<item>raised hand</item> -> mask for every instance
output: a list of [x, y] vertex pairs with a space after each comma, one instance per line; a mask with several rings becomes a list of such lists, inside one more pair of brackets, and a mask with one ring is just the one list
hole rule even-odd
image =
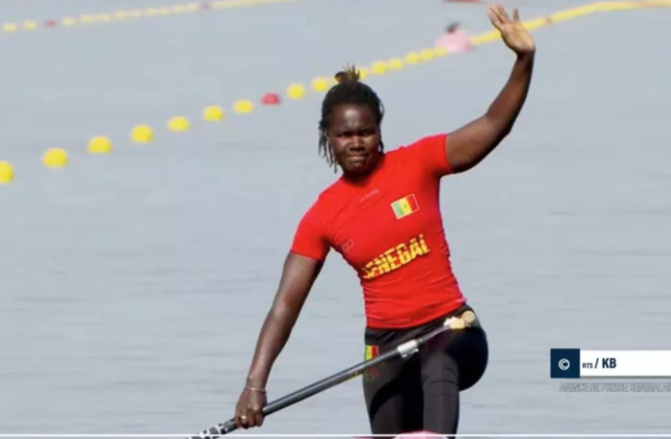
[[525, 29], [519, 18], [519, 13], [517, 9], [513, 9], [513, 19], [511, 20], [503, 6], [500, 4], [489, 5], [487, 12], [489, 18], [495, 28], [499, 31], [504, 42], [509, 48], [518, 54], [526, 54], [535, 52], [535, 43], [529, 32]]

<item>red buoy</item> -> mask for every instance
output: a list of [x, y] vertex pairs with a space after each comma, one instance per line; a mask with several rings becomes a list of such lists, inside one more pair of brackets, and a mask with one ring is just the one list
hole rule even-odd
[[264, 95], [261, 99], [261, 103], [265, 105], [276, 105], [280, 103], [280, 98], [278, 94], [269, 92]]

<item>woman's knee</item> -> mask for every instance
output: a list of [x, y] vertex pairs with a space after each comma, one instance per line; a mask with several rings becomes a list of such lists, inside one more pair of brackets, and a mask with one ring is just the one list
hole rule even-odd
[[459, 370], [459, 386], [460, 390], [465, 390], [476, 384], [484, 376], [488, 363], [489, 348], [485, 331], [481, 328], [469, 328], [461, 335], [458, 343], [450, 347], [450, 355], [456, 360]]

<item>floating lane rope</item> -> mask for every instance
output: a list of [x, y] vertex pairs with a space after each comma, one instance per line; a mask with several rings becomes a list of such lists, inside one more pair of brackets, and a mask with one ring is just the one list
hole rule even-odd
[[43, 21], [31, 20], [23, 20], [16, 22], [6, 22], [0, 24], [0, 30], [4, 33], [12, 34], [24, 31], [30, 31], [51, 29], [68, 28], [84, 25], [106, 24], [115, 22], [180, 15], [184, 15], [192, 13], [237, 8], [246, 8], [271, 4], [305, 1], [308, 0], [219, 0], [200, 3], [189, 3], [158, 7], [122, 10], [106, 13], [84, 14], [75, 15], [57, 19], [48, 19]]
[[[525, 28], [532, 30], [598, 12], [607, 12], [656, 7], [671, 7], [671, 0], [650, 0], [642, 1], [599, 2], [576, 7], [533, 19], [524, 22]], [[401, 57], [396, 57], [386, 60], [376, 60], [365, 66], [359, 68], [362, 79], [372, 76], [379, 76], [415, 65], [440, 59], [450, 54], [443, 49], [437, 48], [426, 48], [408, 53]], [[308, 87], [299, 82], [290, 83], [286, 88], [284, 95], [291, 100], [302, 100], [309, 96], [309, 90], [318, 93], [324, 93], [337, 82], [327, 76], [318, 76], [313, 79]], [[54, 146], [43, 153], [42, 162], [47, 168], [64, 168], [69, 162], [68, 153], [62, 148]], [[132, 142], [139, 144], [150, 144], [154, 137], [154, 129], [147, 124], [141, 123], [132, 127], [129, 134]], [[87, 150], [93, 154], [107, 154], [112, 152], [112, 142], [107, 136], [99, 135], [89, 139]], [[222, 106], [211, 103], [202, 110], [201, 116], [206, 122], [216, 123], [226, 119], [226, 112]], [[166, 122], [166, 127], [169, 131], [178, 132], [188, 131], [191, 125], [187, 117], [182, 115], [169, 118]], [[7, 184], [15, 179], [15, 170], [11, 163], [0, 158], [0, 185]], [[236, 114], [245, 115], [252, 113], [255, 109], [254, 101], [248, 99], [239, 99], [232, 104], [231, 110]], [[485, 44], [500, 39], [500, 33], [495, 30], [474, 36], [470, 39], [474, 46]], [[260, 104], [266, 106], [276, 106], [282, 103], [281, 94], [269, 91], [258, 100]], [[220, 4], [235, 5], [259, 2], [282, 2], [291, 0], [237, 0], [222, 2], [211, 2]]]

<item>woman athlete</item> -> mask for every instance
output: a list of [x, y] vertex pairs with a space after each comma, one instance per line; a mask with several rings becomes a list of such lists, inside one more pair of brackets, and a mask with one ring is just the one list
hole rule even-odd
[[[262, 407], [267, 404], [265, 388], [273, 363], [285, 345], [310, 290], [330, 249], [335, 249], [358, 273], [364, 294], [366, 326], [364, 335], [366, 358], [377, 355], [442, 324], [449, 317], [470, 309], [453, 274], [439, 206], [439, 186], [441, 177], [470, 170], [487, 156], [511, 131], [528, 93], [534, 64], [535, 42], [520, 22], [517, 9], [511, 19], [501, 5], [488, 7], [488, 16], [504, 42], [517, 56], [508, 81], [483, 116], [448, 134], [432, 135], [385, 153], [380, 130], [384, 110], [380, 99], [370, 87], [360, 82], [358, 73], [352, 67], [335, 75], [338, 82], [325, 96], [322, 107], [319, 149], [331, 166], [342, 168], [342, 176], [322, 192], [300, 221], [284, 265], [276, 296], [262, 326], [244, 388], [239, 398], [234, 415], [235, 425], [245, 429], [263, 424]], [[363, 375], [363, 390], [372, 433], [393, 435], [422, 430], [442, 434], [456, 434], [459, 415], [459, 392], [474, 385], [483, 376], [488, 360], [488, 346], [484, 330], [477, 324], [462, 331], [453, 331], [425, 346], [416, 355], [380, 366]]]

